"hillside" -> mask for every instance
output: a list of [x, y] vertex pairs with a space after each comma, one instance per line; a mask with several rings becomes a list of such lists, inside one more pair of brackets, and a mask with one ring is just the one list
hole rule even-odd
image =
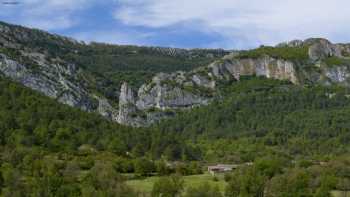
[[[185, 113], [181, 112], [173, 118], [145, 129], [122, 126], [107, 120], [94, 113], [87, 113], [78, 109], [61, 104], [37, 92], [4, 78], [0, 78], [0, 132], [0, 194], [4, 196], [92, 196], [101, 195], [144, 196], [149, 194], [137, 193], [145, 189], [138, 186], [134, 187], [131, 183], [142, 185], [142, 181], [155, 180], [149, 187], [164, 179], [153, 177], [145, 180], [141, 177], [159, 175], [164, 176], [175, 172], [184, 176], [187, 181], [194, 177], [209, 177], [209, 175], [187, 176], [194, 174], [200, 174], [208, 163], [237, 163], [254, 162], [253, 166], [239, 169], [219, 182], [211, 181], [211, 185], [220, 185], [228, 195], [236, 189], [236, 180], [242, 183], [239, 188], [261, 187], [274, 195], [297, 192], [310, 195], [316, 192], [328, 192], [332, 190], [343, 190], [346, 186], [348, 165], [349, 135], [349, 123], [350, 108], [349, 89], [341, 86], [332, 86], [326, 87], [318, 86], [302, 87], [294, 85], [287, 81], [272, 80], [261, 77], [242, 77], [240, 81], [228, 84], [222, 92], [223, 99], [203, 107], [199, 107]], [[201, 187], [206, 181], [198, 179], [195, 187]], [[288, 182], [288, 187], [278, 184], [280, 180]], [[165, 162], [174, 163], [174, 168], [167, 167]], [[262, 191], [249, 189], [250, 195]], [[186, 185], [187, 190], [195, 189], [193, 185]], [[216, 188], [206, 187], [210, 191]], [[304, 182], [300, 187], [299, 181]]]
[[[158, 72], [172, 72], [180, 70], [191, 70], [196, 67], [205, 65], [216, 59], [229, 53], [221, 49], [194, 49], [190, 50], [173, 48], [151, 47], [145, 47], [122, 45], [115, 45], [100, 43], [92, 43], [88, 44], [69, 38], [57, 35], [50, 34], [40, 30], [27, 28], [0, 22], [1, 27], [0, 46], [6, 48], [11, 51], [16, 51], [20, 55], [26, 52], [37, 53], [41, 53], [47, 59], [55, 63], [56, 58], [69, 63], [74, 63], [77, 67], [82, 68], [90, 72], [100, 84], [112, 83], [119, 88], [121, 84], [120, 81], [125, 80], [139, 86], [152, 75]], [[126, 73], [128, 78], [124, 78]]]
[[350, 57], [349, 55], [350, 45], [342, 44], [333, 44], [324, 39], [310, 39], [303, 41], [295, 41], [285, 44], [281, 44], [275, 47], [262, 47], [248, 51], [243, 51], [230, 54], [204, 67], [200, 67], [188, 72], [177, 72], [170, 74], [160, 73], [153, 77], [152, 81], [141, 86], [134, 94], [132, 88], [125, 84], [122, 88], [120, 97], [118, 122], [124, 124], [136, 126], [145, 125], [155, 122], [161, 117], [165, 117], [170, 116], [177, 111], [183, 109], [187, 109], [208, 104], [219, 99], [223, 88], [228, 84], [239, 81], [242, 77], [251, 76], [262, 76], [268, 78], [288, 81], [298, 86], [319, 85], [324, 86], [339, 85], [345, 87], [349, 87], [350, 77]]
[[137, 127], [149, 125], [167, 117], [171, 117], [179, 111], [208, 104], [219, 99], [224, 84], [240, 80], [241, 76], [263, 76], [274, 79], [286, 80], [298, 85], [328, 85], [337, 84], [345, 87], [349, 84], [350, 46], [346, 44], [333, 44], [324, 39], [310, 39], [303, 41], [297, 40], [271, 47], [263, 46], [259, 48], [247, 51], [237, 51], [230, 53], [223, 50], [197, 49], [190, 50], [152, 47], [122, 46], [95, 43], [87, 44], [64, 37], [47, 33], [39, 30], [1, 23], [0, 50], [1, 59], [0, 68], [3, 74], [24, 85], [38, 91], [63, 103], [90, 112], [96, 111], [107, 118], [120, 123]]
[[[0, 197], [350, 197], [350, 54], [349, 1], [341, 0], [330, 1], [226, 0], [219, 1], [183, 0], [4, 0], [0, 2]], [[144, 46], [130, 44], [143, 42]], [[10, 21], [23, 25], [11, 24], [4, 21]], [[175, 48], [170, 46], [187, 47], [194, 48]]]
[[159, 72], [164, 72], [169, 73], [179, 70], [190, 70], [197, 67], [205, 65], [227, 54], [225, 50], [195, 49], [191, 50], [167, 48], [153, 47], [122, 46], [97, 43], [86, 44], [72, 39], [48, 33], [40, 30], [27, 28], [19, 26], [7, 24], [2, 22], [0, 25], [0, 63], [2, 73], [16, 81], [55, 99], [62, 103], [82, 109], [86, 111], [97, 111], [104, 116], [112, 120], [116, 120], [118, 107], [119, 92], [122, 82], [127, 82], [134, 87], [139, 87], [144, 83], [150, 80], [152, 76]]

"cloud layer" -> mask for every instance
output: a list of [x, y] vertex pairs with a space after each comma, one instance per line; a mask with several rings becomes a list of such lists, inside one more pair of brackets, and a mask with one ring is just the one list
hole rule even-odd
[[303, 39], [310, 37], [325, 37], [335, 42], [350, 42], [350, 36], [350, 13], [348, 9], [350, 1], [344, 0], [240, 0], [127, 0], [18, 0], [21, 4], [17, 6], [10, 6], [0, 5], [0, 20], [38, 28], [90, 41], [93, 40], [106, 42], [155, 45], [185, 47], [211, 47], [234, 48], [249, 48], [258, 46], [262, 44], [271, 45], [296, 38]]
[[81, 11], [92, 5], [93, 1], [89, 0], [20, 0], [18, 5], [0, 5], [0, 17], [8, 18], [11, 21], [19, 23], [23, 25], [44, 29], [46, 30], [63, 29], [69, 28], [79, 23], [79, 17], [74, 14], [78, 11]]
[[138, 0], [134, 1], [124, 0], [119, 0], [120, 5], [115, 11], [115, 19], [123, 21], [126, 25], [144, 26], [156, 28], [161, 28], [174, 25], [181, 23], [195, 22], [200, 25], [195, 27], [202, 31], [219, 33], [228, 39], [224, 42], [231, 46], [255, 46], [258, 44], [274, 44], [279, 41], [297, 38], [316, 37], [329, 37], [336, 41], [342, 41], [350, 38], [338, 37], [342, 34], [346, 34], [350, 35], [350, 29], [348, 25], [350, 21], [350, 12], [347, 11], [350, 4], [349, 0], [335, 0], [331, 1], [327, 0], [261, 0], [185, 0]]

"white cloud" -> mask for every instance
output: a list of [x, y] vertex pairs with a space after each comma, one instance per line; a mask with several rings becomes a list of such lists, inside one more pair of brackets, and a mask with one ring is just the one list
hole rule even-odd
[[71, 27], [79, 21], [74, 16], [75, 12], [82, 10], [86, 8], [92, 4], [95, 0], [21, 0], [19, 6], [4, 6], [0, 7], [1, 10], [3, 8], [4, 12], [0, 16], [5, 17], [10, 17], [13, 22], [24, 25], [43, 29], [48, 30], [54, 30], [65, 29]]
[[[319, 37], [327, 37], [335, 41], [343, 41], [350, 38], [350, 29], [348, 25], [350, 21], [350, 13], [348, 9], [350, 5], [350, 1], [346, 0], [335, 0], [331, 1], [327, 0], [170, 0], [136, 0], [132, 1], [126, 0], [119, 0], [119, 5], [115, 12], [115, 18], [128, 25], [141, 26], [156, 28], [161, 28], [175, 25], [181, 23], [196, 21], [201, 25], [196, 27], [201, 31], [218, 33], [227, 38], [226, 44], [235, 47], [253, 46], [259, 44], [274, 44], [279, 41], [288, 40], [296, 38]], [[339, 37], [338, 34], [349, 35], [348, 37]]]
[[[167, 37], [167, 31], [176, 31], [189, 32], [202, 32], [207, 35], [220, 37], [211, 42], [203, 40], [204, 45], [208, 47], [241, 48], [254, 47], [260, 44], [272, 44], [297, 38], [303, 39], [310, 37], [325, 37], [335, 42], [343, 42], [350, 41], [350, 13], [347, 9], [350, 5], [350, 0], [215, 0], [19, 0], [22, 4], [15, 6], [5, 6], [0, 4], [0, 20], [5, 20], [9, 22], [51, 31], [62, 32], [69, 28], [73, 29], [77, 36], [86, 40], [109, 41], [121, 43], [148, 43], [150, 39], [152, 43], [157, 44], [157, 36]], [[99, 21], [99, 17], [108, 22], [100, 30], [92, 29], [88, 24], [90, 19], [84, 18], [84, 12], [96, 10], [97, 15], [95, 21]], [[115, 23], [110, 23], [99, 15], [103, 14], [99, 9], [100, 5], [109, 6], [111, 10], [115, 5], [114, 18], [119, 20]], [[145, 32], [156, 32], [153, 36], [142, 36]], [[135, 32], [117, 32], [116, 30], [124, 31], [120, 26]], [[177, 35], [172, 32], [168, 35]], [[104, 13], [109, 17], [110, 13]], [[79, 31], [87, 31], [85, 33]]]

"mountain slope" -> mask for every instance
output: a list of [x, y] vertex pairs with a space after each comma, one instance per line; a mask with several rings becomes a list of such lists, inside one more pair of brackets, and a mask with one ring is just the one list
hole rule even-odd
[[121, 46], [93, 43], [89, 45], [56, 35], [52, 35], [42, 31], [0, 23], [0, 71], [6, 76], [46, 95], [56, 99], [60, 102], [89, 111], [96, 111], [110, 119], [126, 125], [138, 126], [147, 126], [166, 117], [174, 116], [178, 111], [208, 104], [221, 98], [221, 89], [228, 83], [239, 81], [242, 76], [263, 76], [269, 78], [289, 81], [298, 85], [328, 85], [337, 84], [348, 87], [350, 80], [350, 45], [344, 44], [333, 44], [324, 39], [308, 39], [304, 41], [295, 40], [288, 43], [282, 43], [275, 47], [262, 47], [247, 51], [237, 51], [227, 55], [228, 51], [218, 50], [188, 50], [165, 48], [125, 46]]
[[[293, 41], [288, 44], [282, 44], [276, 47], [262, 47], [257, 49], [235, 53], [226, 56], [220, 60], [214, 62], [205, 67], [201, 67], [188, 72], [178, 72], [171, 74], [158, 74], [153, 78], [151, 82], [140, 87], [134, 96], [125, 97], [125, 94], [121, 94], [119, 110], [120, 123], [132, 125], [142, 125], [154, 122], [159, 119], [159, 112], [190, 108], [202, 105], [206, 105], [220, 96], [221, 87], [225, 87], [225, 83], [229, 83], [233, 81], [239, 81], [241, 77], [248, 76], [262, 76], [268, 78], [288, 81], [297, 85], [323, 85], [328, 86], [334, 84], [341, 85], [347, 87], [350, 85], [350, 57], [349, 55], [350, 45], [340, 44], [333, 44], [324, 39], [309, 39], [304, 41]], [[123, 90], [131, 91], [124, 84]]]
[[[127, 136], [132, 134], [135, 130], [117, 124], [104, 119], [99, 115], [92, 113], [87, 113], [78, 109], [61, 104], [47, 97], [28, 88], [23, 87], [21, 84], [15, 83], [1, 77], [0, 80], [0, 101], [1, 105], [0, 114], [1, 145], [12, 146], [22, 145], [29, 147], [39, 147], [48, 150], [56, 151], [57, 150], [75, 150], [80, 146], [84, 144], [89, 144], [95, 146], [99, 143], [104, 142], [104, 145], [100, 146], [101, 149], [107, 149], [110, 139], [127, 142]], [[128, 146], [132, 146], [132, 144], [125, 144], [121, 150], [127, 150]]]
[[68, 38], [50, 34], [40, 30], [24, 28], [24, 27], [0, 23], [0, 36], [1, 72], [6, 76], [46, 95], [56, 99], [60, 102], [83, 109], [87, 111], [97, 111], [110, 119], [115, 120], [117, 115], [117, 107], [119, 91], [122, 81], [129, 81], [130, 84], [137, 87], [149, 80], [157, 71], [169, 72], [181, 69], [188, 70], [208, 63], [228, 53], [223, 50], [214, 50], [196, 49], [192, 50], [152, 47], [123, 46], [102, 44], [97, 43], [87, 44], [76, 41]]
[[[136, 194], [124, 183], [124, 179], [136, 179], [149, 183], [143, 176], [163, 176], [172, 173], [187, 175], [201, 173], [202, 169], [214, 163], [237, 164], [238, 168], [233, 173], [225, 176], [227, 196], [247, 191], [244, 195], [253, 196], [328, 196], [331, 191], [337, 190], [346, 193], [349, 187], [350, 114], [349, 59], [350, 46], [346, 44], [333, 44], [323, 39], [312, 39], [283, 43], [275, 47], [262, 47], [252, 50], [235, 52], [205, 66], [196, 66], [202, 59], [194, 58], [188, 50], [130, 47], [145, 51], [143, 55], [123, 54], [103, 65], [104, 52], [121, 49], [120, 53], [128, 49], [121, 46], [87, 45], [40, 31], [4, 24], [0, 24], [0, 196], [148, 196], [142, 193]], [[118, 79], [110, 78], [107, 71], [120, 72], [121, 67], [109, 65], [124, 58], [127, 72], [118, 73]], [[140, 79], [138, 75], [129, 75], [138, 63], [149, 59], [152, 63], [142, 64], [142, 71], [151, 75]], [[117, 94], [107, 95], [105, 90], [111, 87], [118, 89], [121, 83], [121, 91]], [[180, 62], [180, 67], [157, 66], [170, 60], [176, 65]], [[182, 71], [172, 72], [183, 66], [185, 61], [191, 61], [190, 66]], [[124, 126], [101, 117], [96, 112], [111, 119], [134, 127]], [[218, 56], [209, 56], [204, 59], [210, 62]], [[71, 51], [80, 47], [83, 52]], [[144, 57], [151, 51], [159, 51]], [[208, 54], [207, 49], [199, 54]], [[165, 117], [174, 117], [162, 121]], [[94, 72], [101, 65], [101, 70]], [[155, 74], [159, 71], [168, 72]]]

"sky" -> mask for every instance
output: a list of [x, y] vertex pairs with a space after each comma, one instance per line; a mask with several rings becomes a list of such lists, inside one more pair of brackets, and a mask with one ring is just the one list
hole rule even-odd
[[[253, 48], [262, 45], [274, 45], [281, 42], [296, 39], [304, 39], [312, 37], [323, 37], [335, 42], [350, 42], [350, 14], [348, 10], [350, 6], [350, 0], [0, 0], [0, 20], [6, 22], [42, 29], [50, 32], [89, 42], [93, 41], [117, 44], [124, 44], [186, 48], [210, 48], [243, 49]], [[7, 2], [18, 2], [18, 4], [11, 4]]]

